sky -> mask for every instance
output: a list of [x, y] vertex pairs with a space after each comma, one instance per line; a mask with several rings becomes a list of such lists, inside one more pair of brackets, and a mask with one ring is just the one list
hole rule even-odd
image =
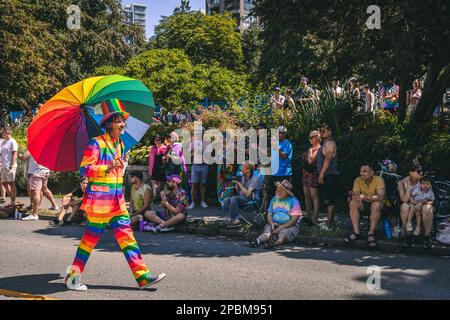
[[[135, 3], [147, 5], [146, 20], [147, 18], [146, 35], [149, 39], [153, 34], [154, 28], [159, 22], [161, 16], [167, 16], [171, 15], [175, 7], [179, 6], [181, 1], [179, 0], [122, 0], [122, 5]], [[192, 10], [205, 9], [205, 0], [190, 0], [190, 5]]]

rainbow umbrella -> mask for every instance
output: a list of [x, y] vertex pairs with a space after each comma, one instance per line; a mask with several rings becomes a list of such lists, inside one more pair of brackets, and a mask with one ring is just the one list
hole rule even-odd
[[122, 137], [126, 152], [139, 142], [149, 128], [152, 121], [155, 108], [152, 92], [140, 81], [120, 75], [112, 75], [89, 78], [74, 84], [62, 90], [43, 105], [28, 129], [28, 149], [38, 163], [54, 171], [74, 171], [78, 170], [86, 146], [91, 138], [101, 135], [105, 132], [99, 125], [100, 121], [103, 116], [100, 104], [104, 101], [112, 99], [119, 99], [130, 116], [126, 122], [125, 133]]

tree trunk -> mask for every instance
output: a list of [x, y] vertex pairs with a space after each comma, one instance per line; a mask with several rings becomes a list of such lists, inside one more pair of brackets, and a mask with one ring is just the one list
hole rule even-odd
[[433, 113], [436, 107], [440, 103], [446, 87], [450, 80], [450, 65], [444, 65], [441, 63], [431, 63], [428, 68], [427, 74], [421, 98], [412, 117], [412, 123], [417, 124], [424, 123], [430, 121], [432, 118]]
[[407, 100], [407, 87], [409, 82], [410, 84], [411, 80], [407, 77], [401, 77], [399, 81], [399, 104], [398, 119], [398, 123], [403, 123], [405, 119], [407, 104], [406, 106]]

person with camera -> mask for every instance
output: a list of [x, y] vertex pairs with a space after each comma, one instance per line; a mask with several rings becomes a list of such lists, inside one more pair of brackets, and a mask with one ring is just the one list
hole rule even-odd
[[257, 237], [249, 236], [249, 242], [251, 246], [256, 248], [263, 245], [267, 248], [280, 245], [284, 243], [293, 241], [299, 233], [300, 224], [302, 213], [299, 200], [294, 195], [292, 190], [293, 188], [292, 184], [287, 180], [275, 182], [276, 190], [275, 196], [270, 203], [267, 215], [268, 224], [264, 228], [263, 233]]
[[239, 213], [239, 206], [247, 203], [253, 200], [253, 195], [255, 191], [261, 188], [258, 175], [254, 173], [255, 166], [247, 162], [242, 165], [242, 173], [243, 175], [241, 181], [235, 180], [232, 181], [237, 191], [237, 195], [225, 198], [223, 201], [223, 206], [224, 210], [228, 212], [229, 222], [233, 224], [238, 224], [241, 222], [237, 217]]

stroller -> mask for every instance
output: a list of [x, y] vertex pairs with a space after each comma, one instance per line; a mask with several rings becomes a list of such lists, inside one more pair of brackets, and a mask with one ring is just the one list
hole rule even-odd
[[433, 189], [435, 196], [435, 210], [434, 227], [435, 239], [440, 243], [446, 245], [450, 245], [450, 181], [433, 181]]

